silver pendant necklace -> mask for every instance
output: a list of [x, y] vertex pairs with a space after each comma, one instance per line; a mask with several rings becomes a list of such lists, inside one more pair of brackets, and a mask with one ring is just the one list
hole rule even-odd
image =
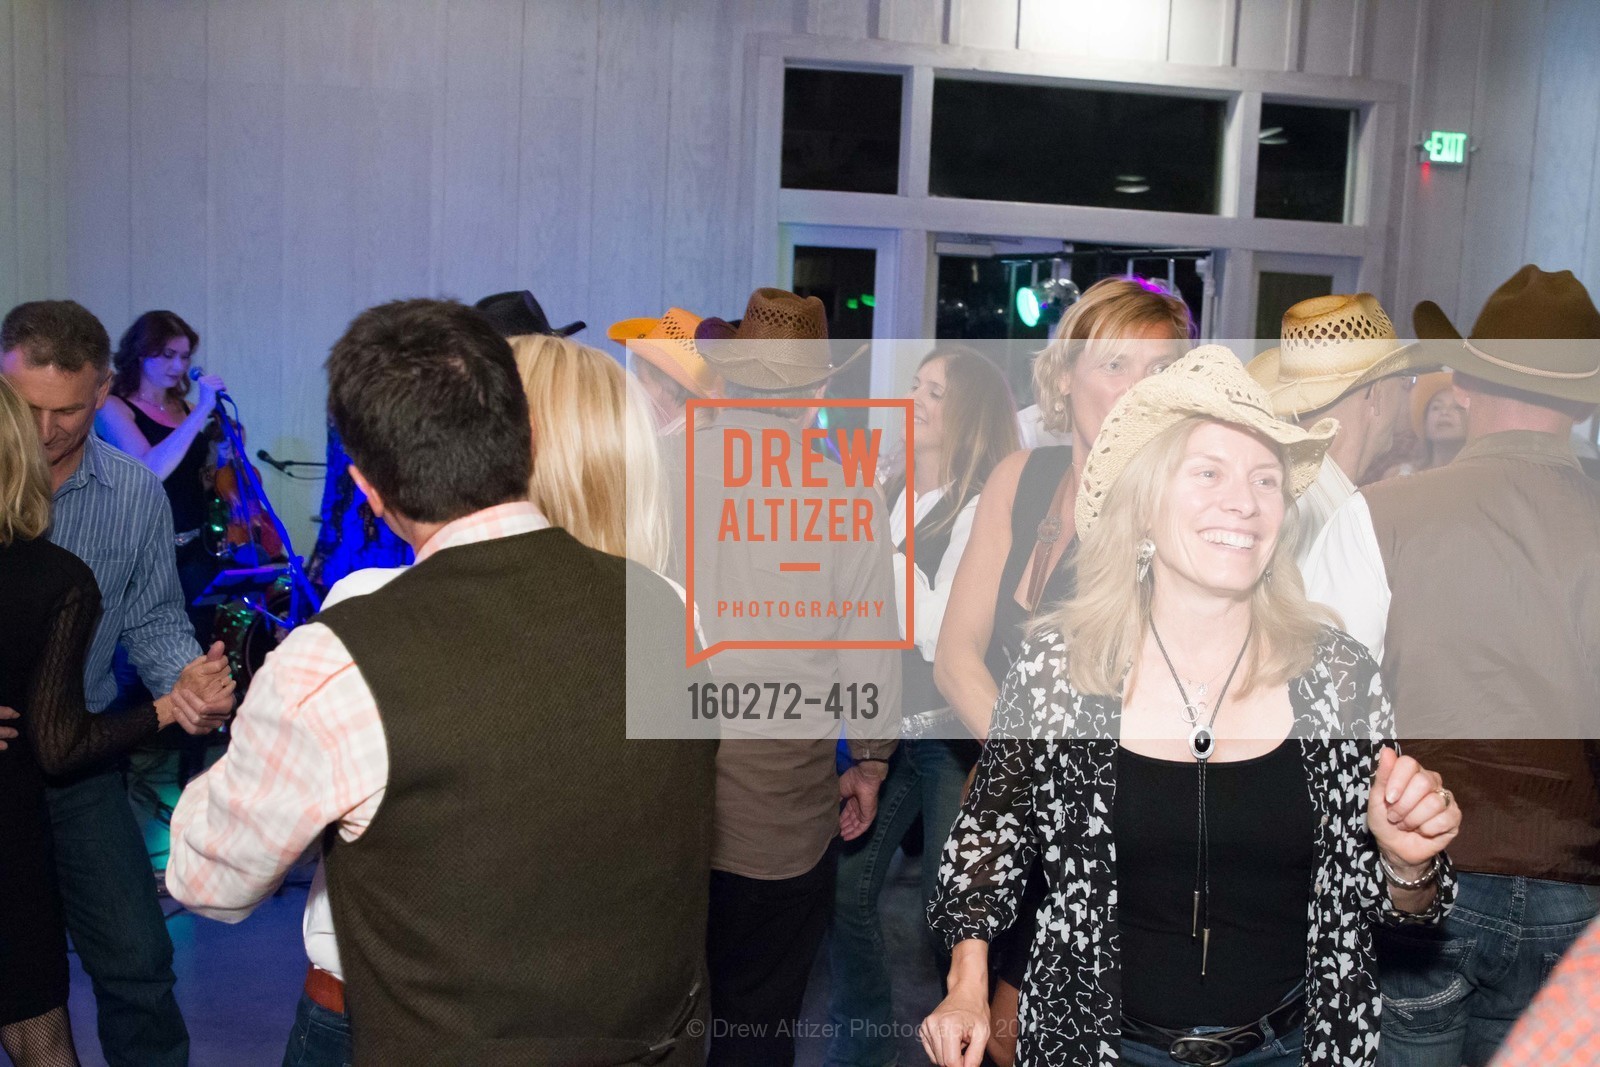
[[1150, 622], [1151, 633], [1167, 666], [1184, 705], [1182, 716], [1189, 726], [1188, 745], [1197, 767], [1197, 850], [1191, 938], [1201, 940], [1201, 977], [1205, 978], [1209, 952], [1209, 837], [1207, 811], [1206, 766], [1215, 750], [1214, 724], [1253, 634], [1253, 623], [1249, 629], [1208, 718], [1203, 724], [1199, 721], [1204, 708], [1190, 699], [1152, 618]]

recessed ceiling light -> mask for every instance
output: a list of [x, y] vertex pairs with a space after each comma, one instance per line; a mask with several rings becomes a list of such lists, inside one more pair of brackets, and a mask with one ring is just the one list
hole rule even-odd
[[1116, 181], [1122, 183], [1140, 183], [1146, 180], [1144, 176], [1133, 174], [1120, 174], [1116, 176]]
[[1259, 130], [1258, 139], [1262, 140], [1282, 134], [1285, 129], [1281, 126], [1270, 126]]
[[1148, 184], [1139, 183], [1137, 184], [1120, 184], [1115, 187], [1115, 191], [1122, 194], [1141, 194], [1149, 191], [1150, 187]]

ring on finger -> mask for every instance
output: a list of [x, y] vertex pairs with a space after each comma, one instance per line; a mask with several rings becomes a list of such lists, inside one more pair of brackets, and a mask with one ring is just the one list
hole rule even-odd
[[1454, 800], [1453, 793], [1449, 790], [1440, 786], [1434, 791], [1444, 802], [1447, 808], [1454, 804]]

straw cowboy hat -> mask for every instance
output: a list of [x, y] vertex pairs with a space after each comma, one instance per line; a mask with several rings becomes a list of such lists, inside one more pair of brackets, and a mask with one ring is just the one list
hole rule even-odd
[[532, 293], [524, 290], [493, 294], [478, 301], [474, 306], [494, 327], [504, 337], [531, 335], [546, 335], [566, 337], [581, 331], [587, 325], [582, 321], [576, 321], [555, 329]]
[[[735, 324], [714, 317], [703, 320], [695, 332], [696, 345], [707, 364], [726, 381], [754, 391], [779, 392], [818, 384], [837, 374], [868, 349], [865, 344], [843, 362], [832, 364], [825, 307], [817, 297], [804, 297], [776, 288], [759, 288], [752, 293], [743, 317]], [[731, 342], [763, 342], [757, 344]]]
[[1368, 293], [1321, 296], [1296, 303], [1284, 313], [1281, 324], [1281, 345], [1262, 353], [1249, 363], [1248, 374], [1268, 390], [1274, 411], [1281, 417], [1294, 417], [1329, 406], [1351, 392], [1391, 375], [1416, 372], [1422, 355], [1417, 346], [1400, 342], [1390, 319], [1374, 296]]
[[1428, 340], [1456, 341], [1443, 361], [1456, 371], [1503, 386], [1553, 398], [1600, 404], [1600, 337], [1600, 314], [1585, 288], [1570, 271], [1546, 272], [1531, 264], [1523, 267], [1488, 297], [1468, 337], [1464, 338], [1434, 301], [1422, 301], [1414, 311], [1413, 322], [1418, 336]]
[[692, 394], [701, 397], [709, 396], [718, 391], [717, 377], [696, 348], [694, 334], [703, 319], [683, 309], [672, 306], [661, 318], [633, 318], [614, 323], [606, 332], [610, 340], [627, 345], [628, 350], [668, 375]]
[[1082, 538], [1097, 520], [1106, 496], [1134, 456], [1172, 426], [1196, 416], [1237, 426], [1284, 446], [1288, 466], [1287, 475], [1292, 494], [1297, 498], [1316, 480], [1325, 453], [1339, 426], [1336, 420], [1326, 417], [1307, 430], [1279, 418], [1264, 387], [1251, 377], [1231, 350], [1221, 345], [1205, 345], [1189, 352], [1161, 372], [1138, 381], [1119, 399], [1106, 418], [1085, 463], [1075, 507], [1076, 530]]

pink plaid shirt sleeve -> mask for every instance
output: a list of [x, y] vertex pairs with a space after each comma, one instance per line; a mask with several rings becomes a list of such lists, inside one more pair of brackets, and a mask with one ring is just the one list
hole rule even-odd
[[257, 674], [235, 721], [228, 756], [186, 788], [173, 815], [171, 852], [167, 874], [169, 892], [193, 911], [222, 921], [239, 922], [276, 889], [282, 878], [330, 824], [338, 824], [343, 838], [354, 841], [370, 822], [382, 798], [388, 774], [387, 750], [375, 700], [348, 652], [328, 627], [311, 623], [292, 632]]
[[[173, 816], [167, 883], [172, 896], [202, 916], [238, 923], [277, 887], [283, 877], [332, 824], [346, 841], [356, 840], [369, 825], [383, 798], [389, 771], [387, 746], [375, 698], [344, 645], [328, 627], [312, 622], [293, 631], [257, 673], [235, 720], [228, 755], [186, 787]], [[416, 556], [419, 563], [441, 549], [544, 529], [549, 523], [531, 503], [518, 502], [499, 505], [452, 522], [436, 533]]]

